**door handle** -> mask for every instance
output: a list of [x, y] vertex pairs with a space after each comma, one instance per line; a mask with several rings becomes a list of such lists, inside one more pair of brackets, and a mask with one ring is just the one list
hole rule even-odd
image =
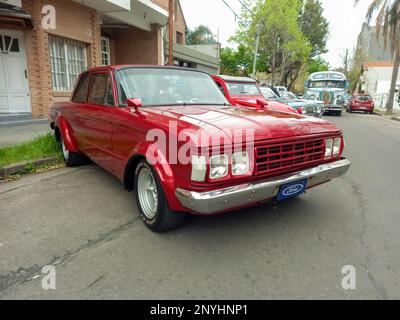
[[25, 68], [25, 78], [28, 79], [27, 70]]

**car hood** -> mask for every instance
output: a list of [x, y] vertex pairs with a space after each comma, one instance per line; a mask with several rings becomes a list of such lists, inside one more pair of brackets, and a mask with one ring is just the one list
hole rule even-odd
[[337, 133], [341, 131], [336, 126], [325, 120], [315, 118], [305, 117], [298, 114], [284, 112], [265, 109], [257, 109], [243, 107], [221, 106], [211, 106], [196, 105], [192, 106], [150, 107], [141, 109], [149, 120], [170, 131], [171, 123], [176, 122], [177, 130], [177, 134], [190, 132], [189, 136], [192, 134], [200, 135], [205, 133], [211, 137], [213, 142], [207, 141], [202, 141], [202, 146], [207, 146], [207, 143], [213, 143], [222, 136], [232, 142], [237, 143], [242, 142], [237, 140], [239, 136], [241, 137], [246, 130], [254, 130], [254, 141], [316, 134]]
[[290, 106], [294, 108], [297, 108], [306, 106], [307, 104], [306, 102], [298, 100], [284, 100], [286, 104], [287, 103]]

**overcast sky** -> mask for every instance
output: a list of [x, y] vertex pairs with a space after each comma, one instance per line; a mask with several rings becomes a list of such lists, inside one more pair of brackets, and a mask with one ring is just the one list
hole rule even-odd
[[[323, 57], [329, 62], [332, 67], [336, 67], [340, 65], [341, 61], [340, 55], [347, 49], [352, 49], [355, 45], [363, 23], [368, 6], [371, 0], [361, 0], [359, 4], [354, 8], [354, 0], [321, 0], [324, 8], [324, 15], [329, 21], [331, 30], [328, 45], [329, 53]], [[233, 12], [224, 4], [223, 0], [180, 0], [189, 28], [193, 28], [201, 24], [208, 25], [216, 35], [219, 34], [219, 40], [223, 46], [233, 46], [228, 43], [228, 39], [235, 33], [237, 22]], [[239, 0], [225, 0], [228, 5], [239, 15], [241, 11], [241, 5]]]

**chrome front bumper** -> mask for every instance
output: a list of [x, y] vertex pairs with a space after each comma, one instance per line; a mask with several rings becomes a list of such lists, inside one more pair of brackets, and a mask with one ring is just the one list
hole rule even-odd
[[343, 175], [348, 171], [351, 165], [351, 161], [343, 159], [332, 163], [326, 164], [289, 175], [283, 176], [254, 183], [249, 183], [240, 185], [202, 193], [179, 189], [176, 190], [176, 195], [183, 207], [188, 209], [193, 212], [206, 215], [220, 212], [242, 207], [247, 205], [256, 204], [277, 197], [281, 186], [293, 182], [304, 179], [308, 179], [307, 189], [326, 182]]

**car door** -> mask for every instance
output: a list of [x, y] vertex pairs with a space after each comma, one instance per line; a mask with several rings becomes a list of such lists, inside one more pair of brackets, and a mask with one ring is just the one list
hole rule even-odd
[[95, 71], [90, 74], [89, 86], [88, 90], [87, 101], [84, 108], [79, 112], [80, 121], [84, 122], [82, 133], [84, 144], [84, 153], [88, 156], [95, 162], [109, 171], [113, 171], [112, 168], [113, 163], [112, 148], [113, 115], [115, 107], [114, 91], [111, 74], [109, 70], [103, 71]]
[[86, 106], [88, 89], [89, 87], [90, 73], [88, 72], [81, 75], [79, 79], [78, 83], [72, 97], [70, 106], [63, 109], [63, 113], [66, 118], [69, 125], [72, 130], [72, 133], [78, 143], [78, 147], [81, 152], [85, 153], [86, 147], [85, 136], [85, 132], [86, 118], [81, 116], [81, 114], [86, 114], [85, 110]]

